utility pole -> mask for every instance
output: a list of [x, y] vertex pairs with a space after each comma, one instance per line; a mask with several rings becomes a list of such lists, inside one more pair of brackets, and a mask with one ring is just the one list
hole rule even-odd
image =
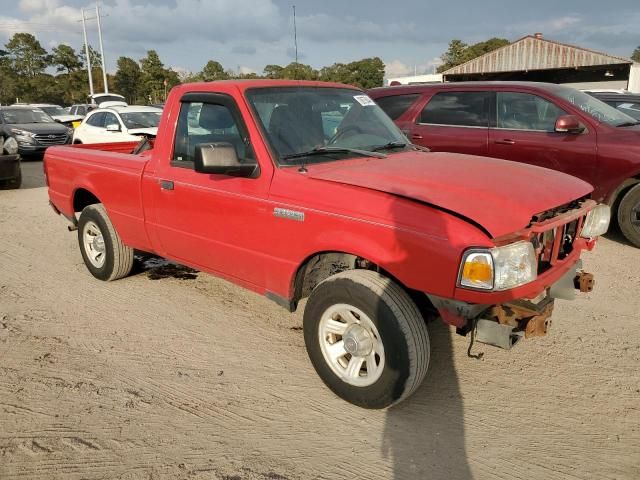
[[296, 14], [295, 5], [292, 6], [293, 12], [293, 16], [294, 36], [295, 58], [295, 72], [294, 76], [297, 77], [298, 69], [298, 52], [297, 37], [296, 18]]
[[86, 62], [88, 74], [90, 94], [92, 97], [94, 93], [91, 69], [91, 64], [89, 52], [89, 48], [87, 38], [85, 15], [84, 9], [82, 9], [82, 19], [83, 31], [85, 47]]
[[98, 32], [100, 52], [101, 53], [102, 67], [104, 87], [104, 93], [108, 93], [108, 89], [107, 76], [105, 64], [105, 58], [103, 46], [100, 17], [99, 6], [97, 2], [95, 7], [96, 13]]

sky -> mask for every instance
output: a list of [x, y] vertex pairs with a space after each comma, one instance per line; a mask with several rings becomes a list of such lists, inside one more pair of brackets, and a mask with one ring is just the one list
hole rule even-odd
[[[457, 38], [469, 44], [495, 37], [504, 37], [511, 41], [539, 31], [547, 38], [628, 58], [640, 42], [640, 0], [618, 1], [530, 0], [458, 0], [451, 2], [424, 0], [286, 0], [102, 0], [101, 5], [103, 38], [108, 71], [114, 73], [117, 57], [128, 56], [138, 60], [150, 49], [155, 49], [166, 66], [182, 71], [198, 72], [210, 58], [219, 61], [228, 70], [261, 73], [266, 64], [287, 64], [295, 59], [292, 6], [295, 2], [299, 61], [317, 68], [339, 62], [348, 62], [366, 57], [378, 56], [386, 63], [387, 76], [432, 73], [451, 39]], [[95, 8], [95, 3], [75, 0], [0, 0], [0, 45], [4, 45], [14, 33], [22, 31], [33, 33], [47, 50], [64, 42], [79, 50], [83, 46], [80, 8]], [[98, 38], [95, 19], [87, 22], [90, 45], [98, 49]]]

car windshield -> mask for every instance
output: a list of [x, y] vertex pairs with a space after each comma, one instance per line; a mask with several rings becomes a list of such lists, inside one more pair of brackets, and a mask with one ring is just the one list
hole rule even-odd
[[599, 100], [585, 93], [569, 87], [557, 86], [553, 91], [559, 96], [591, 116], [598, 121], [613, 126], [623, 125], [635, 122], [634, 118]]
[[42, 110], [51, 116], [59, 116], [68, 115], [67, 111], [65, 111], [62, 107], [58, 106], [46, 106], [42, 107], [38, 107]]
[[144, 128], [148, 128], [157, 127], [161, 116], [161, 112], [132, 112], [128, 113], [120, 113], [123, 122], [128, 129]]
[[246, 94], [249, 102], [258, 117], [272, 148], [278, 157], [278, 163], [283, 166], [332, 161], [354, 156], [354, 150], [359, 150], [361, 155], [374, 150], [401, 148], [408, 143], [407, 139], [386, 114], [363, 92], [345, 88], [300, 86], [302, 87], [282, 87], [249, 89]]
[[45, 123], [50, 123], [55, 121], [46, 113], [39, 109], [20, 108], [20, 109], [14, 108], [16, 109], [5, 109], [1, 111], [2, 114], [6, 123], [11, 124]]

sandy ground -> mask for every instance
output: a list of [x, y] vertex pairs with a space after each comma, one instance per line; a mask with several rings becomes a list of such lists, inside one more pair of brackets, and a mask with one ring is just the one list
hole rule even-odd
[[41, 176], [41, 162], [25, 163], [25, 189], [0, 192], [0, 479], [311, 479], [320, 478], [417, 479], [640, 479], [640, 266], [640, 253], [615, 236], [603, 239], [594, 253], [585, 255], [585, 268], [596, 273], [596, 291], [573, 302], [558, 303], [549, 337], [523, 342], [510, 352], [477, 345], [485, 354], [481, 361], [466, 357], [467, 342], [438, 323], [431, 328], [433, 351], [428, 379], [412, 398], [389, 411], [365, 411], [337, 399], [316, 376], [304, 351], [300, 312], [292, 316], [268, 300], [206, 274], [145, 267], [130, 277], [110, 284], [94, 281], [83, 265], [74, 234], [66, 231], [66, 222], [50, 210]]

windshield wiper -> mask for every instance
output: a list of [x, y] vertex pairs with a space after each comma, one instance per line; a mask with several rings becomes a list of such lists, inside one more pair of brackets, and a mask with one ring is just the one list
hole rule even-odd
[[383, 150], [388, 150], [396, 148], [403, 148], [407, 146], [407, 144], [403, 142], [397, 141], [393, 141], [387, 143], [383, 145], [376, 146], [371, 149], [371, 151], [375, 152]]
[[633, 122], [627, 122], [620, 124], [616, 125], [616, 127], [626, 127], [631, 126], [640, 125], [640, 121], [635, 121]]
[[327, 154], [328, 153], [352, 153], [364, 156], [378, 158], [384, 158], [388, 157], [384, 154], [371, 151], [344, 147], [317, 147], [309, 151], [281, 156], [282, 160], [286, 160], [310, 156]]

